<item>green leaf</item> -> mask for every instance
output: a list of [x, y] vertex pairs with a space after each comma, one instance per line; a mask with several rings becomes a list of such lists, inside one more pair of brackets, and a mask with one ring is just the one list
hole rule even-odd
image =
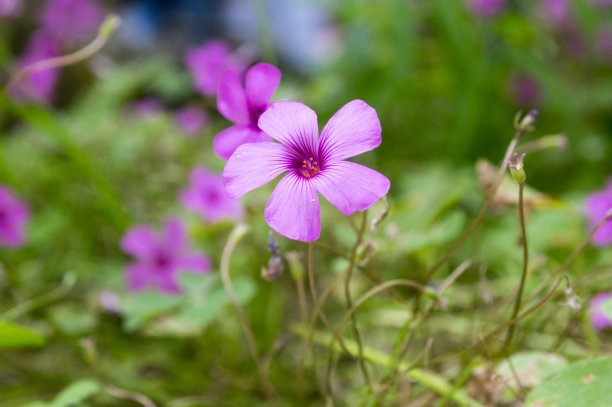
[[33, 331], [27, 328], [6, 322], [0, 322], [0, 349], [31, 347], [38, 347], [44, 345], [45, 341], [44, 337]]
[[612, 298], [609, 298], [602, 303], [601, 308], [601, 312], [610, 320], [612, 320]]
[[527, 396], [526, 407], [574, 407], [578, 406], [601, 407], [610, 407], [612, 398], [610, 385], [612, 381], [612, 357], [605, 357], [596, 359], [584, 360], [573, 364], [537, 387]]
[[74, 407], [81, 404], [80, 403], [84, 400], [100, 392], [101, 388], [97, 382], [91, 379], [84, 379], [74, 382], [57, 394], [53, 401], [48, 403], [40, 401], [35, 401], [23, 405], [20, 407]]
[[50, 311], [50, 317], [59, 330], [68, 335], [73, 335], [77, 336], [86, 334], [92, 331], [97, 325], [98, 321], [96, 315], [90, 310], [84, 307], [70, 304], [63, 304], [53, 307]]
[[[517, 389], [522, 387], [530, 388], [538, 385], [566, 367], [568, 363], [564, 357], [556, 354], [534, 351], [518, 352], [511, 356], [509, 360], [505, 360], [497, 366], [496, 371], [501, 377], [504, 383], [508, 383], [512, 388]], [[516, 390], [513, 392], [508, 390], [506, 396], [508, 400], [514, 400]], [[517, 377], [519, 382], [517, 384]]]
[[175, 309], [182, 301], [182, 297], [178, 296], [171, 296], [165, 295], [152, 291], [147, 291], [140, 294], [135, 295], [131, 297], [126, 301], [124, 313], [125, 317], [124, 328], [128, 331], [133, 331], [141, 327], [147, 321], [161, 314]]
[[98, 383], [91, 379], [83, 379], [71, 384], [59, 393], [49, 407], [70, 407], [101, 391], [101, 389]]

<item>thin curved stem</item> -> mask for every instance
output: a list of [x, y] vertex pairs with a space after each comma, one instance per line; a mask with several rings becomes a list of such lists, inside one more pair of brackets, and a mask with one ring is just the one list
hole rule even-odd
[[104, 47], [112, 34], [119, 26], [121, 19], [116, 15], [110, 14], [103, 22], [94, 40], [82, 48], [72, 53], [66, 55], [50, 58], [35, 62], [26, 66], [17, 72], [12, 78], [6, 88], [9, 89], [24, 80], [30, 75], [39, 71], [71, 65], [82, 61], [94, 55]]
[[[357, 250], [363, 238], [367, 221], [367, 211], [364, 211], [362, 217], [362, 222], [357, 235], [357, 240], [354, 245], [351, 254], [349, 266], [347, 268], [344, 288], [345, 298], [347, 304], [347, 308], [351, 309], [353, 306], [350, 291], [350, 282], [357, 255]], [[357, 322], [354, 313], [350, 313], [350, 318], [352, 323], [353, 331], [358, 348], [359, 364], [366, 383], [370, 384], [370, 377], [366, 367], [364, 358], [363, 357], [363, 346], [360, 333], [357, 326]]]
[[590, 232], [578, 248], [575, 249], [568, 257], [563, 264], [550, 274], [549, 278], [544, 282], [535, 290], [534, 295], [538, 295], [542, 290], [545, 287], [554, 279], [559, 277], [576, 259], [586, 248], [592, 241], [595, 235], [606, 223], [612, 219], [612, 211], [609, 211], [606, 215]]
[[269, 395], [271, 394], [271, 386], [268, 381], [263, 367], [259, 359], [254, 335], [250, 327], [246, 314], [243, 309], [238, 300], [231, 281], [230, 272], [230, 262], [232, 254], [239, 241], [247, 232], [249, 228], [244, 224], [238, 223], [232, 231], [224, 248], [222, 253], [220, 267], [220, 274], [223, 285], [237, 314], [241, 327], [245, 336], [249, 352], [257, 368], [265, 392]]
[[[513, 319], [517, 316], [520, 309], [522, 297], [527, 276], [528, 268], [529, 255], [526, 231], [526, 226], [524, 210], [524, 183], [520, 182], [519, 185], [519, 197], [518, 206], [519, 220], [521, 231], [521, 237], [523, 248], [523, 266], [521, 278], [511, 319]], [[512, 324], [509, 328], [507, 337], [504, 348], [508, 347], [512, 341], [516, 325]]]
[[[312, 242], [308, 242], [308, 270], [310, 290], [315, 310], [311, 319], [310, 324], [311, 332], [314, 331], [317, 316], [319, 316], [326, 327], [329, 331], [336, 335], [335, 331], [333, 329], [331, 324], [323, 312], [321, 303], [318, 298], [314, 276], [314, 257], [313, 252], [314, 246]], [[344, 351], [348, 354], [354, 357], [350, 351], [345, 347], [344, 342], [340, 336], [336, 336], [336, 339]], [[339, 281], [340, 275], [337, 280], [333, 284], [337, 281]], [[327, 293], [326, 299], [329, 295]], [[331, 293], [330, 289], [329, 293]]]
[[526, 133], [527, 129], [519, 126], [507, 149], [499, 169], [496, 177], [489, 190], [487, 191], [489, 195], [487, 199], [472, 223], [468, 228], [447, 252], [444, 256], [437, 261], [428, 271], [426, 277], [426, 281], [428, 281], [438, 268], [448, 261], [453, 254], [463, 245], [479, 225], [493, 202], [497, 192], [504, 178], [507, 167], [507, 162], [512, 155], [520, 138]]

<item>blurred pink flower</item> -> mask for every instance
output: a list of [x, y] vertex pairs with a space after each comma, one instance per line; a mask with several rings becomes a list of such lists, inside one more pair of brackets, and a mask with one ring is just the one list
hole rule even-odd
[[29, 219], [29, 212], [27, 206], [18, 200], [8, 188], [0, 185], [0, 246], [11, 247], [15, 248], [23, 246], [26, 241], [26, 229]]
[[164, 107], [162, 102], [158, 98], [152, 97], [148, 97], [132, 102], [129, 106], [130, 112], [140, 118], [144, 119], [148, 119], [160, 115], [164, 111]]
[[259, 127], [279, 143], [271, 142], [246, 143], [240, 146], [227, 162], [223, 174], [226, 190], [229, 196], [236, 198], [269, 182], [286, 171], [286, 175], [278, 182], [265, 209], [264, 216], [268, 224], [280, 234], [293, 240], [312, 241], [319, 239], [321, 228], [319, 192], [342, 213], [347, 215], [366, 210], [388, 192], [391, 183], [385, 176], [367, 167], [345, 160], [376, 148], [381, 142], [381, 127], [376, 111], [362, 100], [353, 100], [342, 107], [327, 123], [319, 136], [317, 117], [314, 111], [303, 104], [289, 101], [276, 102], [262, 114], [259, 120]]
[[[587, 197], [584, 207], [586, 216], [589, 221], [590, 227], [593, 228], [604, 219], [607, 213], [612, 207], [612, 178], [603, 190], [597, 191]], [[607, 221], [595, 234], [592, 241], [595, 246], [606, 246], [612, 244], [612, 221]]]
[[506, 0], [471, 0], [469, 4], [469, 8], [472, 13], [476, 15], [487, 17], [491, 17], [497, 15], [503, 8], [505, 6]]
[[11, 18], [17, 16], [21, 12], [23, 0], [0, 0], [0, 18]]
[[612, 62], [612, 27], [608, 26], [598, 28], [595, 34], [595, 40], [596, 50], [599, 58], [607, 62]]
[[[53, 96], [54, 88], [59, 76], [59, 71], [56, 67], [52, 69], [45, 69], [31, 73], [20, 82], [15, 84], [10, 91], [14, 98], [18, 100], [31, 100], [40, 103], [49, 103]], [[20, 59], [19, 64], [20, 69], [39, 61], [60, 56], [60, 49], [57, 43], [51, 38], [43, 32], [40, 31], [33, 34], [30, 38], [24, 53]]]
[[226, 71], [222, 76], [219, 83], [217, 106], [222, 115], [236, 124], [217, 134], [214, 140], [214, 150], [217, 155], [225, 160], [229, 158], [239, 146], [245, 143], [267, 141], [271, 138], [258, 128], [258, 120], [268, 107], [271, 98], [279, 84], [281, 76], [280, 71], [274, 66], [264, 63], [258, 63], [247, 71], [244, 86], [238, 75], [231, 71]]
[[99, 4], [91, 0], [47, 0], [39, 16], [40, 22], [44, 31], [49, 35], [62, 44], [68, 46], [82, 43], [92, 39], [103, 19], [104, 13]]
[[190, 70], [194, 79], [194, 85], [197, 91], [206, 96], [214, 96], [217, 91], [218, 82], [221, 75], [227, 70], [229, 70], [239, 75], [244, 71], [244, 63], [231, 54], [228, 44], [221, 40], [210, 40], [202, 46], [189, 49], [186, 53], [185, 58], [185, 63]]
[[592, 298], [589, 308], [591, 316], [591, 322], [595, 330], [600, 331], [607, 327], [612, 327], [612, 320], [602, 312], [601, 308], [604, 302], [608, 300], [612, 300], [612, 293], [599, 293]]
[[175, 112], [174, 119], [176, 125], [187, 135], [193, 136], [201, 132], [204, 128], [208, 121], [208, 117], [205, 111], [201, 107], [193, 105], [195, 106], [187, 106], [182, 108]]
[[222, 176], [213, 173], [202, 167], [194, 169], [191, 174], [191, 182], [189, 188], [181, 192], [180, 197], [181, 202], [187, 209], [200, 214], [205, 221], [210, 222], [215, 222], [224, 218], [235, 219], [239, 219], [242, 215], [242, 208], [238, 200], [230, 198], [227, 194], [224, 187]]
[[542, 93], [540, 85], [534, 78], [527, 74], [521, 73], [512, 80], [511, 89], [512, 96], [517, 104], [522, 107], [533, 107], [538, 105], [541, 100]]
[[177, 277], [181, 272], [204, 273], [210, 271], [211, 263], [207, 256], [190, 252], [187, 234], [179, 220], [172, 218], [165, 222], [164, 230], [159, 235], [150, 227], [145, 225], [135, 226], [127, 231], [120, 242], [121, 249], [135, 258], [136, 262], [129, 264], [126, 269], [127, 288], [132, 292], [137, 292], [152, 287], [163, 293], [172, 294], [180, 293], [180, 289], [177, 283]]
[[568, 0], [542, 0], [539, 5], [540, 11], [547, 23], [554, 25], [561, 25], [569, 22], [571, 15], [571, 6]]

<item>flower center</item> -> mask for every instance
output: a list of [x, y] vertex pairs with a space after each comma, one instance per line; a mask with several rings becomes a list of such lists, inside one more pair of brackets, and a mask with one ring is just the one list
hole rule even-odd
[[308, 159], [304, 159], [301, 164], [301, 167], [297, 169], [301, 175], [307, 178], [315, 177], [320, 171], [320, 166], [318, 162], [314, 160], [313, 156]]
[[153, 263], [158, 272], [162, 272], [164, 271], [171, 265], [172, 261], [171, 257], [166, 253], [160, 251], [160, 252], [156, 253], [153, 260]]
[[258, 128], [258, 121], [260, 117], [265, 111], [267, 109], [267, 105], [262, 107], [255, 108], [251, 107], [249, 110], [250, 119], [250, 123], [254, 128]]

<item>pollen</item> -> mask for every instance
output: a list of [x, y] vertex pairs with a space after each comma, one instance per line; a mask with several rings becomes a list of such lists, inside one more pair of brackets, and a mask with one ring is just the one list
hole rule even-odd
[[320, 168], [318, 162], [314, 161], [314, 157], [309, 157], [308, 160], [302, 160], [302, 165], [298, 169], [299, 173], [306, 178], [312, 178], [320, 172]]

